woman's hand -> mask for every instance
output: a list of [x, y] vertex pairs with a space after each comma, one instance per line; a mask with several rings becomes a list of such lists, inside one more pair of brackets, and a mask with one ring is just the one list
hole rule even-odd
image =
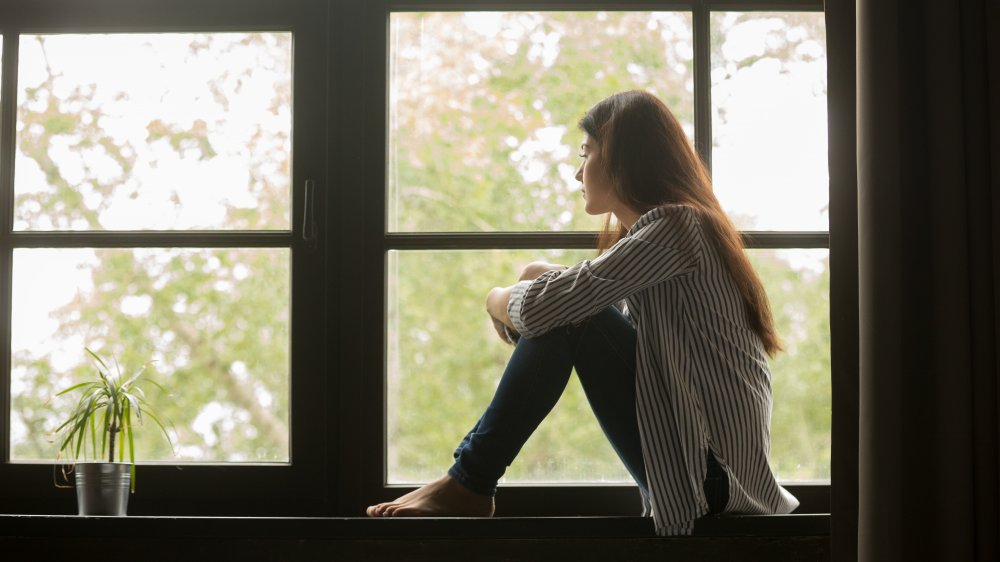
[[491, 316], [493, 327], [500, 339], [504, 342], [513, 345], [519, 340], [519, 334], [514, 330], [505, 326], [502, 322]]
[[488, 293], [486, 301], [486, 307], [498, 336], [506, 343], [515, 343], [517, 337], [517, 333], [512, 324], [507, 309], [513, 287], [508, 287], [504, 288], [496, 287]]
[[504, 288], [498, 287], [493, 288], [487, 295], [486, 304], [487, 311], [489, 315], [500, 322], [500, 323], [514, 329], [507, 310], [513, 286]]
[[[500, 338], [507, 343], [515, 343], [519, 336], [509, 317], [508, 306], [513, 287], [495, 287], [487, 294], [486, 305], [487, 311], [491, 318], [495, 330]], [[532, 280], [549, 271], [567, 269], [563, 265], [537, 261], [526, 265], [521, 271], [518, 281]]]

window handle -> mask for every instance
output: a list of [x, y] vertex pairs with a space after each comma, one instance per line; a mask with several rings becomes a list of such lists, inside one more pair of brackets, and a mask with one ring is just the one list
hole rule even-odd
[[315, 217], [315, 209], [316, 205], [315, 198], [315, 180], [309, 179], [305, 181], [305, 190], [303, 216], [303, 224], [302, 237], [307, 248], [313, 250], [318, 247], [318, 227]]

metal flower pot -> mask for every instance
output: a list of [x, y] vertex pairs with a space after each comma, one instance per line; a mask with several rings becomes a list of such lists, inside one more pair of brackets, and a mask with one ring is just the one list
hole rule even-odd
[[126, 516], [130, 489], [130, 463], [101, 463], [78, 463], [75, 467], [75, 482], [78, 504], [79, 515]]

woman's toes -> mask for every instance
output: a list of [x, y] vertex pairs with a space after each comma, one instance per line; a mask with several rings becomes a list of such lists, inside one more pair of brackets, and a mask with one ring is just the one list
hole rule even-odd
[[382, 503], [371, 506], [367, 509], [367, 514], [370, 516], [377, 517], [382, 516], [384, 511], [389, 504], [387, 503]]

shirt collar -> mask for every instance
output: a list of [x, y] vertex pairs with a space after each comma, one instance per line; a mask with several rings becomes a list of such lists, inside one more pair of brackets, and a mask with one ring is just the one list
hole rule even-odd
[[668, 206], [660, 206], [652, 209], [641, 215], [633, 225], [626, 233], [626, 237], [629, 237], [646, 225], [664, 216], [667, 211]]

